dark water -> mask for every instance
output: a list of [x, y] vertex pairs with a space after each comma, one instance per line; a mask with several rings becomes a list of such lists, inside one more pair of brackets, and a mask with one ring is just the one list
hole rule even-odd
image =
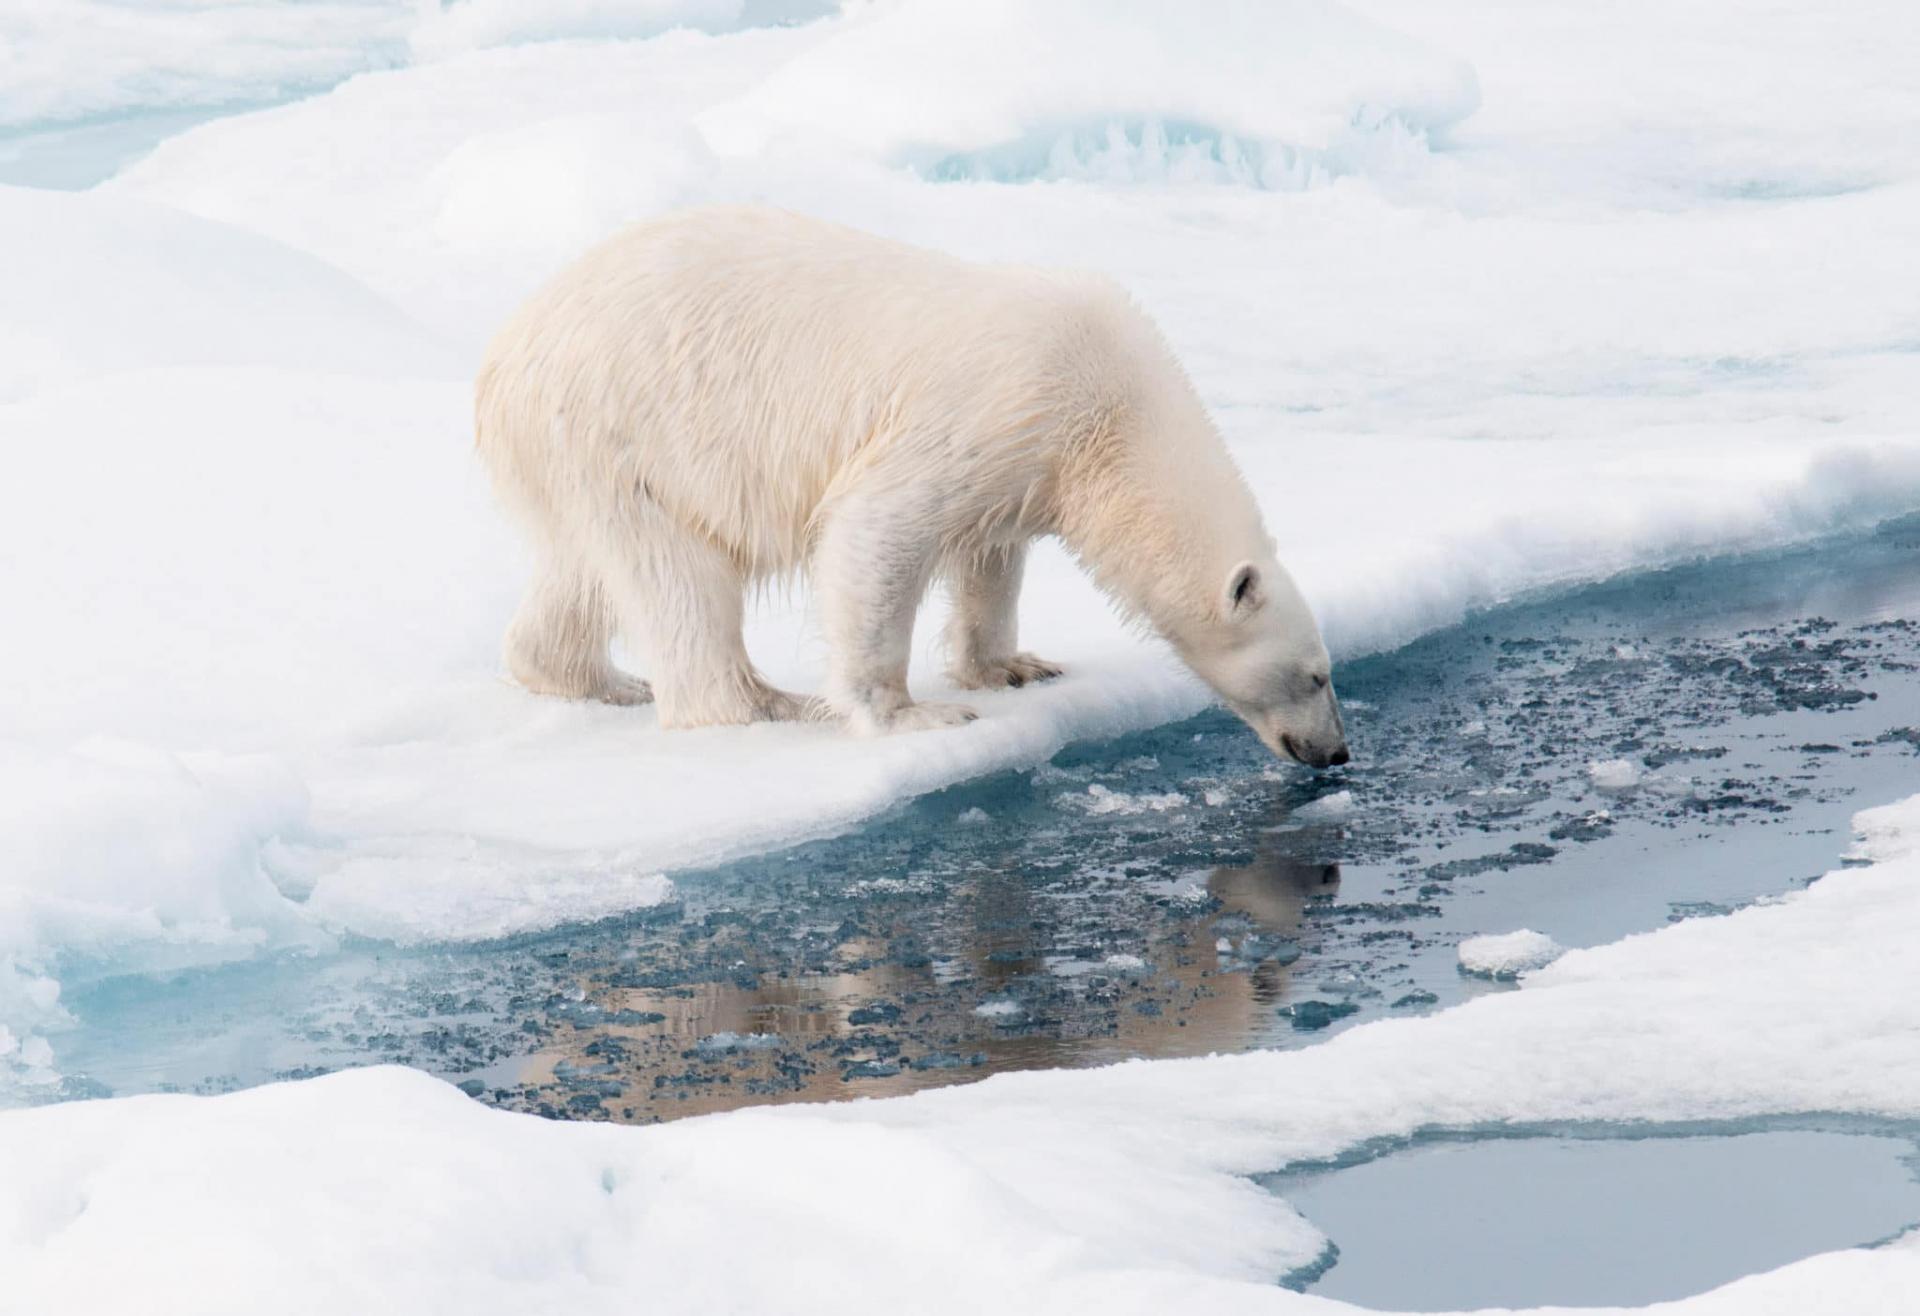
[[[1697, 564], [1491, 612], [1401, 650], [1340, 668], [1356, 762], [1324, 775], [1277, 765], [1224, 714], [1066, 751], [1036, 771], [1002, 774], [915, 801], [845, 836], [710, 870], [677, 873], [678, 902], [644, 914], [486, 946], [402, 951], [376, 944], [176, 976], [98, 981], [63, 996], [81, 1026], [59, 1040], [72, 1094], [221, 1089], [374, 1061], [399, 1061], [451, 1077], [490, 1104], [566, 1117], [647, 1121], [759, 1102], [891, 1094], [1011, 1069], [1307, 1044], [1368, 1017], [1422, 1011], [1500, 986], [1462, 978], [1455, 953], [1462, 936], [1531, 926], [1569, 945], [1590, 944], [1793, 888], [1836, 866], [1851, 812], [1920, 790], [1920, 570], [1920, 522], [1787, 554]], [[1589, 765], [1616, 760], [1635, 785], [1603, 790]]]
[[1697, 1294], [1737, 1278], [1828, 1251], [1883, 1242], [1920, 1222], [1920, 1183], [1914, 1131], [1780, 1127], [1741, 1132], [1666, 1136], [1608, 1136], [1604, 1130], [1424, 1139], [1392, 1154], [1339, 1168], [1317, 1167], [1270, 1177], [1269, 1184], [1332, 1238], [1333, 1246], [1320, 1264], [1291, 1282], [1316, 1294], [1370, 1307], [1417, 1311], [1568, 1304], [1632, 1306]]

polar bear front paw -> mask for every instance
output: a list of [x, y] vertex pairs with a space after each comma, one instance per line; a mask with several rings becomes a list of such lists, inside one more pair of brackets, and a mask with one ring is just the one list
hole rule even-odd
[[881, 719], [876, 729], [883, 733], [897, 733], [958, 727], [974, 720], [979, 716], [972, 708], [959, 704], [939, 702], [921, 702], [908, 704], [894, 710]]
[[1019, 688], [1029, 683], [1049, 680], [1062, 675], [1063, 669], [1056, 664], [1023, 651], [1001, 659], [982, 660], [956, 668], [949, 674], [957, 685], [965, 689]]

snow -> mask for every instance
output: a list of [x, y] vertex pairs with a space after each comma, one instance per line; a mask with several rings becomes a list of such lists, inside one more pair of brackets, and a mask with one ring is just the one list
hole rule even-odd
[[[105, 186], [77, 194], [0, 187], [0, 616], [0, 1101], [55, 1090], [65, 988], [101, 975], [173, 971], [372, 938], [402, 943], [483, 940], [673, 900], [671, 871], [845, 828], [908, 796], [1198, 710], [1205, 696], [1162, 652], [1129, 635], [1057, 552], [1036, 555], [1022, 639], [1070, 668], [1058, 684], [972, 698], [983, 718], [959, 731], [861, 743], [816, 726], [660, 733], [650, 713], [533, 700], [500, 680], [495, 650], [525, 566], [470, 457], [468, 377], [492, 324], [556, 265], [621, 222], [696, 201], [764, 199], [981, 259], [1086, 265], [1119, 277], [1163, 324], [1222, 425], [1340, 659], [1403, 641], [1505, 597], [1697, 555], [1781, 544], [1920, 508], [1913, 229], [1920, 220], [1920, 9], [1876, 0], [1844, 7], [1210, 0], [1164, 25], [1146, 3], [745, 0], [266, 4], [13, 0], [0, 21], [0, 159], [83, 132], [177, 132]], [[1364, 1024], [1307, 1050], [1019, 1075], [892, 1101], [743, 1112], [646, 1130], [565, 1124], [491, 1112], [425, 1075], [384, 1067], [217, 1097], [138, 1097], [0, 1113], [0, 1308], [40, 1312], [683, 1310], [1340, 1310], [1272, 1285], [1327, 1240], [1247, 1175], [1429, 1130], [1590, 1121], [1731, 1124], [1790, 1113], [1920, 1119], [1920, 799], [1859, 817], [1858, 861], [1789, 898], [1564, 955], [1504, 991], [1434, 1015]], [[1920, 1285], [1920, 1237], [1825, 1255], [1675, 1305], [1686, 1313], [1907, 1312]], [[774, 680], [817, 688], [821, 651], [804, 595], [760, 604], [749, 643]], [[1062, 797], [1100, 813], [1185, 806], [1116, 782]], [[1514, 965], [1517, 935], [1466, 942], [1462, 962]], [[935, 608], [916, 650], [918, 688], [936, 691]], [[1633, 764], [1594, 764], [1597, 790], [1631, 786]]]
[[1037, 7], [1014, 0], [918, 0], [867, 7], [739, 98], [706, 112], [700, 124], [723, 154], [834, 150], [940, 177], [1079, 177], [1109, 180], [1238, 181], [1266, 187], [1298, 187], [1358, 168], [1381, 153], [1381, 138], [1408, 150], [1472, 112], [1477, 97], [1471, 68], [1329, 0], [1214, 0], [1169, 25], [1165, 10], [1149, 0], [1074, 0]]
[[[1329, 1312], [1353, 1309], [1279, 1289], [1272, 1278], [1319, 1256], [1327, 1240], [1247, 1175], [1433, 1129], [1497, 1131], [1575, 1121], [1739, 1127], [1792, 1112], [1896, 1121], [1920, 1118], [1920, 994], [1909, 949], [1920, 930], [1920, 796], [1858, 820], [1872, 866], [1841, 869], [1785, 899], [1571, 953], [1509, 991], [1425, 1017], [1370, 1022], [1305, 1050], [1018, 1074], [893, 1100], [747, 1110], [649, 1128], [565, 1123], [492, 1111], [421, 1073], [386, 1066], [215, 1097], [150, 1096], [52, 1106], [0, 1115], [0, 1265], [9, 1299], [28, 1311], [339, 1312], [396, 1304], [420, 1312], [693, 1310], [882, 1311], [910, 1296], [916, 1310]], [[1920, 1277], [1920, 1234], [1876, 1246], [1824, 1254], [1662, 1308], [1687, 1313], [1906, 1312]]]
[[1468, 938], [1457, 947], [1461, 971], [1473, 976], [1509, 981], [1548, 965], [1565, 953], [1563, 948], [1548, 935], [1529, 929], [1520, 929], [1509, 933], [1481, 935]]
[[503, 0], [427, 0], [408, 36], [409, 48], [416, 58], [433, 59], [480, 49], [541, 41], [599, 38], [630, 39], [650, 37], [676, 28], [715, 32], [758, 23], [802, 21], [832, 12], [833, 5], [812, 0], [549, 0], [535, 7]]
[[293, 5], [237, 3], [209, 0], [147, 5], [95, 0], [12, 0], [0, 15], [0, 128], [68, 121], [139, 108], [256, 103], [335, 82], [347, 75], [394, 61], [411, 18], [407, 4], [347, 1]]
[[96, 119], [119, 112], [255, 105], [326, 88], [356, 73], [492, 47], [567, 39], [648, 37], [676, 28], [716, 31], [817, 18], [834, 9], [826, 0], [551, 0], [534, 7], [503, 0], [321, 0], [296, 4], [259, 3], [254, 0], [12, 0], [0, 15], [0, 128], [34, 127]]
[[[73, 195], [0, 187], [0, 425], [10, 465], [0, 493], [0, 616], [0, 756], [0, 884], [0, 1046], [38, 1086], [58, 1073], [59, 986], [92, 975], [281, 953], [357, 935], [410, 943], [495, 938], [673, 898], [667, 872], [842, 829], [911, 795], [1199, 710], [1205, 695], [1161, 650], [1131, 637], [1057, 551], [1034, 560], [1022, 641], [1069, 666], [1062, 682], [972, 699], [984, 716], [959, 731], [860, 743], [818, 726], [659, 733], [651, 713], [532, 700], [501, 681], [496, 649], [525, 567], [470, 455], [468, 385], [475, 354], [500, 315], [560, 262], [620, 222], [684, 203], [764, 199], [982, 259], [1089, 265], [1121, 279], [1168, 330], [1254, 487], [1339, 659], [1398, 643], [1502, 598], [1692, 556], [1782, 544], [1920, 507], [1911, 234], [1920, 210], [1920, 90], [1906, 68], [1920, 10], [1873, 3], [1822, 16], [1723, 7], [1208, 3], [1148, 35], [1142, 6], [892, 0], [833, 15], [809, 3], [466, 5], [32, 2], [0, 16], [0, 126], [31, 133], [91, 117], [216, 109], [332, 89], [180, 131], [104, 186]], [[804, 594], [759, 605], [749, 645], [775, 681], [817, 689], [822, 653]], [[916, 647], [918, 689], [938, 693], [934, 607]]]

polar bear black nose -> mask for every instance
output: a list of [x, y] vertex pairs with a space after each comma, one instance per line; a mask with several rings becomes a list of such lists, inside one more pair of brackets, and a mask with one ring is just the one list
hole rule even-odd
[[1340, 766], [1349, 762], [1350, 756], [1348, 749], [1343, 745], [1328, 757], [1327, 762], [1328, 766]]

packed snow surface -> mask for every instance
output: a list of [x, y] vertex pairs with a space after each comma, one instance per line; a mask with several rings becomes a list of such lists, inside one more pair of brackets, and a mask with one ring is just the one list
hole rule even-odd
[[1475, 936], [1464, 940], [1458, 948], [1459, 963], [1463, 972], [1474, 976], [1503, 980], [1510, 980], [1548, 965], [1564, 953], [1564, 949], [1547, 935], [1530, 929], [1521, 929], [1510, 933]]
[[[1511, 991], [1426, 1017], [1372, 1022], [1305, 1050], [1009, 1075], [905, 1098], [824, 1106], [761, 1108], [652, 1127], [573, 1124], [490, 1110], [414, 1070], [376, 1068], [216, 1097], [150, 1096], [61, 1105], [0, 1115], [0, 1261], [8, 1300], [27, 1312], [347, 1312], [392, 1307], [421, 1312], [724, 1310], [841, 1313], [897, 1310], [905, 1293], [918, 1311], [1353, 1311], [1276, 1287], [1274, 1277], [1319, 1258], [1328, 1240], [1248, 1175], [1434, 1129], [1476, 1130], [1582, 1122], [1743, 1124], [1797, 1112], [1887, 1120], [1920, 1120], [1920, 976], [1910, 947], [1920, 934], [1920, 797], [1861, 819], [1869, 867], [1838, 870], [1785, 900], [1572, 953]], [[1920, 1284], [1920, 1236], [1910, 1233], [1877, 1247], [1827, 1253], [1661, 1308], [1684, 1313], [1905, 1315]]]
[[[1129, 634], [1061, 554], [1042, 551], [1031, 566], [1022, 642], [1068, 666], [1059, 683], [974, 698], [981, 720], [952, 732], [856, 742], [825, 726], [759, 726], [661, 735], [651, 712], [540, 701], [502, 680], [496, 650], [526, 568], [470, 454], [470, 371], [497, 318], [561, 263], [622, 222], [693, 202], [766, 200], [979, 259], [1096, 267], [1130, 287], [1186, 360], [1340, 659], [1398, 642], [1509, 596], [1707, 552], [1772, 546], [1920, 507], [1913, 230], [1920, 214], [1920, 87], [1909, 69], [1920, 9], [1871, 3], [1813, 17], [1730, 5], [1500, 6], [1211, 0], [1156, 28], [1147, 5], [713, 2], [409, 5], [30, 2], [0, 15], [0, 127], [29, 133], [93, 118], [288, 101], [200, 123], [85, 194], [0, 188], [0, 422], [9, 464], [0, 486], [0, 799], [0, 1029], [34, 1092], [57, 1077], [61, 985], [90, 975], [211, 963], [362, 936], [409, 942], [496, 938], [665, 900], [668, 871], [843, 828], [909, 795], [1197, 710], [1206, 696], [1159, 647]], [[803, 592], [758, 604], [748, 643], [772, 679], [812, 690], [823, 664]], [[916, 687], [938, 692], [934, 606], [916, 650]]]
[[1109, 180], [1234, 181], [1270, 187], [1300, 186], [1361, 167], [1382, 136], [1409, 143], [1464, 118], [1477, 103], [1471, 67], [1328, 0], [1214, 0], [1170, 23], [1167, 9], [1151, 0], [1074, 0], [1037, 6], [1015, 0], [918, 0], [865, 7], [735, 101], [709, 109], [700, 124], [723, 153], [844, 148], [882, 163], [911, 165], [931, 175], [1084, 177]]
[[231, 0], [12, 0], [0, 14], [0, 128], [31, 127], [97, 118], [114, 113], [255, 104], [322, 89], [356, 73], [496, 46], [563, 39], [648, 37], [677, 27], [715, 31], [818, 17], [834, 8], [827, 0], [547, 0], [535, 6], [504, 0], [309, 0], [295, 4]]

